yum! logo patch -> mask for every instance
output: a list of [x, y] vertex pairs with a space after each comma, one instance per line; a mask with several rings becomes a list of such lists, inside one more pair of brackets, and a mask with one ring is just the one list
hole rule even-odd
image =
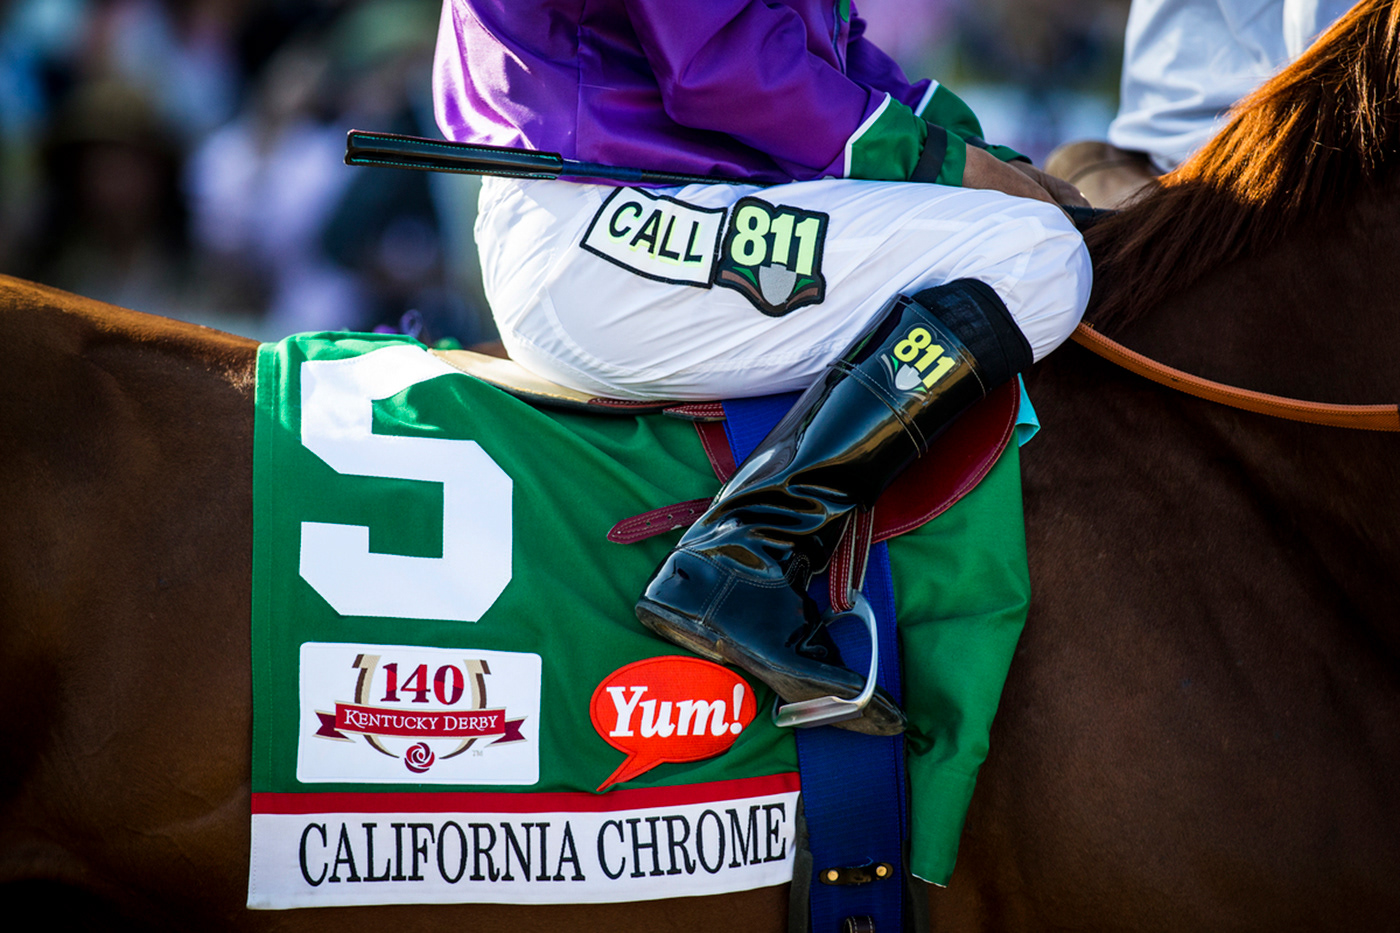
[[598, 788], [599, 792], [616, 783], [629, 781], [664, 762], [690, 762], [712, 757], [727, 751], [755, 716], [756, 705], [752, 690], [744, 679], [718, 664], [692, 657], [664, 656], [636, 662], [618, 669], [598, 686], [591, 700], [591, 717], [595, 729], [604, 740], [628, 756]]
[[538, 654], [397, 646], [307, 643], [301, 646], [300, 690], [303, 727], [299, 738], [297, 776], [303, 782], [531, 784], [538, 780], [538, 740], [541, 670]]

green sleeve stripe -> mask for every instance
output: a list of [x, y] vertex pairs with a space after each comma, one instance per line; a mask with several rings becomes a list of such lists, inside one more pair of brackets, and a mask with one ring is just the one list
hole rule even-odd
[[926, 121], [942, 126], [959, 137], [983, 137], [983, 132], [979, 121], [972, 109], [955, 94], [942, 85], [937, 85], [920, 114]]
[[1003, 162], [1018, 161], [1022, 161], [1031, 162], [1032, 160], [1028, 157], [1010, 147], [1001, 145], [988, 145], [984, 148], [991, 154]]
[[[955, 186], [961, 185], [966, 164], [968, 138], [1004, 161], [1023, 157], [1014, 150], [1000, 146], [992, 147], [981, 141], [981, 126], [975, 115], [959, 97], [934, 81], [914, 111], [886, 94], [881, 103], [848, 140], [845, 149], [845, 177], [875, 180], [917, 180]], [[926, 151], [926, 147], [936, 147], [937, 152]]]
[[[951, 143], [951, 137], [957, 137], [971, 145], [984, 149], [1000, 160], [1006, 162], [1017, 160], [1030, 161], [1026, 156], [1009, 147], [989, 144], [983, 140], [980, 122], [971, 108], [955, 94], [934, 80], [914, 112], [931, 124], [945, 128], [950, 133], [950, 152], [945, 162], [946, 172], [938, 178], [940, 183], [960, 183], [965, 157], [966, 146], [961, 147], [956, 157], [951, 151], [955, 143]], [[958, 179], [950, 182], [947, 178]]]
[[947, 136], [947, 148], [941, 169], [936, 179], [936, 183], [955, 186], [961, 186], [967, 157], [967, 145], [963, 139], [954, 133], [949, 132]]
[[845, 177], [878, 180], [904, 181], [908, 179], [917, 164], [927, 137], [927, 126], [910, 108], [886, 94], [882, 103], [861, 125], [847, 141], [845, 149]]

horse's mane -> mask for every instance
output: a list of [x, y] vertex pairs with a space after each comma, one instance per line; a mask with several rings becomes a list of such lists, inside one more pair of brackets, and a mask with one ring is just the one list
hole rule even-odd
[[1400, 12], [1394, 0], [1364, 0], [1327, 30], [1301, 57], [1239, 104], [1225, 129], [1180, 168], [1160, 178], [1152, 191], [1135, 204], [1090, 228], [1085, 237], [1096, 267], [1090, 318], [1099, 327], [1121, 325], [1224, 263], [1260, 253], [1301, 226], [1341, 214], [1362, 192], [1383, 179], [1400, 150], [1400, 70], [1397, 55]]

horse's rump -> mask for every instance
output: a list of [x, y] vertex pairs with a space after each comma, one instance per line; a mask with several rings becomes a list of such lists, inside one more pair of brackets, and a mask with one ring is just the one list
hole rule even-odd
[[[5, 843], [0, 878], [52, 878], [98, 894], [136, 914], [170, 918], [218, 877], [222, 852], [245, 843], [246, 830], [232, 817], [246, 800], [246, 779], [223, 763], [246, 754], [248, 717], [242, 703], [192, 703], [198, 695], [247, 696], [246, 631], [227, 624], [246, 607], [250, 516], [253, 343], [218, 332], [129, 312], [8, 278], [1, 283], [7, 344], [5, 405], [0, 407], [0, 507], [7, 531], [0, 539], [0, 652], [14, 671], [0, 690]], [[135, 871], [167, 875], [172, 904], [123, 881]]]

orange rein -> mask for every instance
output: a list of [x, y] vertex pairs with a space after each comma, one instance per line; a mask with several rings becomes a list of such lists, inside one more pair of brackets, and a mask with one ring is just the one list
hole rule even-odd
[[1086, 324], [1080, 324], [1070, 338], [1092, 352], [1127, 370], [1157, 383], [1197, 397], [1228, 406], [1293, 421], [1363, 430], [1400, 432], [1400, 408], [1396, 405], [1339, 405], [1306, 401], [1271, 395], [1226, 385], [1183, 372], [1131, 350], [1103, 335]]

